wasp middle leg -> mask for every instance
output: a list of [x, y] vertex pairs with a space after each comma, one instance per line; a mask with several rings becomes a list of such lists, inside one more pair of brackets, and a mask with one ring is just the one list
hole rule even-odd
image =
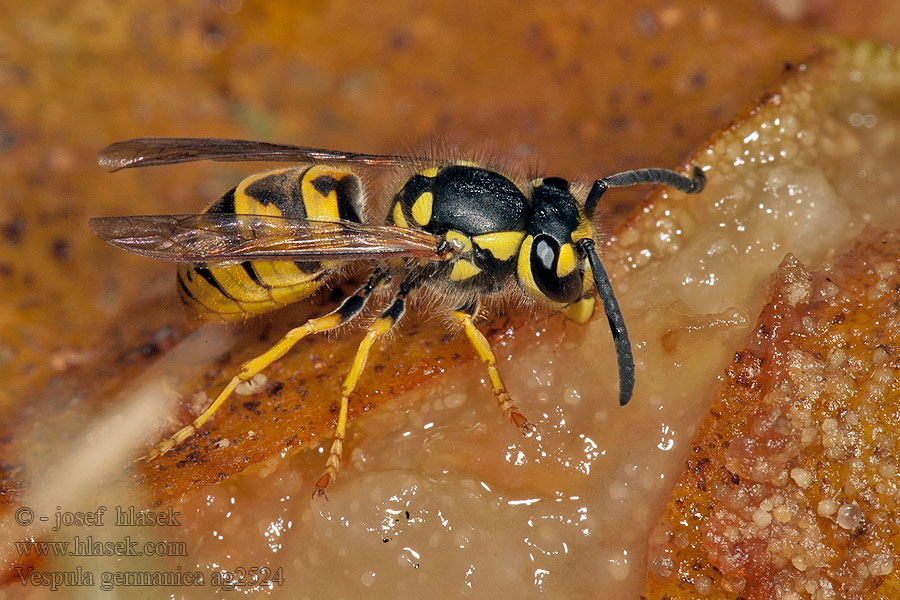
[[417, 277], [409, 276], [400, 286], [391, 303], [368, 328], [361, 342], [349, 371], [343, 382], [338, 421], [335, 429], [334, 438], [324, 472], [316, 482], [313, 496], [324, 496], [327, 486], [335, 480], [340, 467], [343, 442], [346, 432], [349, 397], [356, 387], [361, 373], [367, 362], [369, 351], [377, 339], [390, 331], [402, 317], [406, 309], [406, 297], [416, 286]]

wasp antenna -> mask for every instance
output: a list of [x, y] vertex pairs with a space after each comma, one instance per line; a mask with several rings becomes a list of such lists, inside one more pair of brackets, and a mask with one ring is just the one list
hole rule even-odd
[[616, 349], [619, 377], [619, 403], [622, 407], [629, 402], [632, 396], [635, 380], [635, 374], [634, 361], [631, 346], [623, 316], [616, 298], [607, 273], [600, 260], [594, 248], [594, 241], [585, 237], [579, 244], [586, 255], [592, 271], [596, 287], [611, 329]]
[[585, 203], [585, 210], [588, 215], [592, 216], [600, 198], [610, 187], [624, 187], [641, 184], [664, 184], [684, 193], [693, 194], [701, 192], [705, 186], [706, 178], [702, 169], [694, 165], [691, 178], [668, 169], [654, 168], [637, 169], [623, 172], [602, 178], [594, 183]]
[[705, 185], [705, 176], [701, 168], [694, 166], [692, 177], [687, 177], [669, 169], [655, 168], [638, 169], [622, 172], [602, 179], [608, 187], [624, 187], [639, 184], [664, 184], [686, 193], [699, 193]]

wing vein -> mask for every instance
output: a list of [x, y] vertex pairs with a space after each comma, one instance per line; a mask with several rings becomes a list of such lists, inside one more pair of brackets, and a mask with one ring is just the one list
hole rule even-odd
[[301, 262], [326, 260], [345, 261], [396, 258], [417, 258], [429, 260], [446, 260], [450, 257], [448, 248], [442, 237], [421, 230], [344, 221], [320, 221], [269, 216], [225, 213], [203, 213], [186, 215], [155, 215], [95, 218], [90, 220], [90, 226], [100, 238], [121, 249], [144, 256], [180, 263], [237, 263], [245, 261], [264, 260]]

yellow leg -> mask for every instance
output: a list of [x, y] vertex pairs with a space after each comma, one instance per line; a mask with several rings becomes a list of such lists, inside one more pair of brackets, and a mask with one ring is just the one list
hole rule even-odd
[[482, 362], [486, 365], [493, 390], [499, 406], [505, 417], [525, 434], [529, 433], [533, 429], [532, 425], [516, 406], [507, 392], [496, 366], [496, 359], [488, 341], [482, 333], [475, 327], [472, 315], [466, 312], [458, 311], [452, 311], [451, 316], [462, 325], [469, 340]]
[[369, 357], [369, 352], [376, 339], [388, 332], [394, 325], [394, 320], [389, 317], [379, 317], [366, 332], [365, 336], [356, 351], [356, 355], [341, 387], [341, 409], [338, 415], [338, 421], [334, 431], [334, 441], [331, 445], [331, 450], [328, 454], [328, 460], [325, 464], [325, 471], [316, 483], [315, 495], [322, 496], [330, 483], [337, 479], [337, 473], [341, 466], [341, 453], [344, 448], [344, 437], [347, 433], [347, 408], [349, 404], [350, 398]]
[[378, 272], [352, 296], [348, 297], [337, 309], [324, 316], [311, 319], [304, 324], [291, 330], [266, 352], [243, 363], [238, 372], [214, 400], [191, 424], [184, 427], [169, 438], [156, 446], [147, 454], [147, 460], [151, 460], [167, 452], [187, 438], [209, 420], [242, 381], [247, 381], [287, 353], [292, 347], [307, 335], [327, 331], [347, 322], [360, 313], [372, 292], [385, 278]]
[[404, 283], [396, 294], [392, 303], [368, 329], [358, 348], [350, 369], [343, 382], [339, 414], [333, 441], [323, 473], [316, 483], [313, 497], [325, 495], [326, 488], [335, 480], [341, 464], [342, 447], [346, 432], [349, 397], [357, 385], [360, 375], [366, 364], [370, 350], [376, 340], [390, 330], [399, 320], [405, 311], [405, 297], [411, 290], [409, 284]]

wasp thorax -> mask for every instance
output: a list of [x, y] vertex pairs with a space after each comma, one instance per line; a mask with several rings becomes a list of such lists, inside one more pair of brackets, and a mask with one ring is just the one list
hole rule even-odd
[[571, 193], [567, 181], [557, 177], [551, 177], [532, 181], [532, 213], [520, 258], [519, 279], [529, 293], [556, 303], [568, 304], [577, 301], [583, 292], [583, 258], [572, 242], [572, 233], [578, 228], [580, 219], [577, 202]]

